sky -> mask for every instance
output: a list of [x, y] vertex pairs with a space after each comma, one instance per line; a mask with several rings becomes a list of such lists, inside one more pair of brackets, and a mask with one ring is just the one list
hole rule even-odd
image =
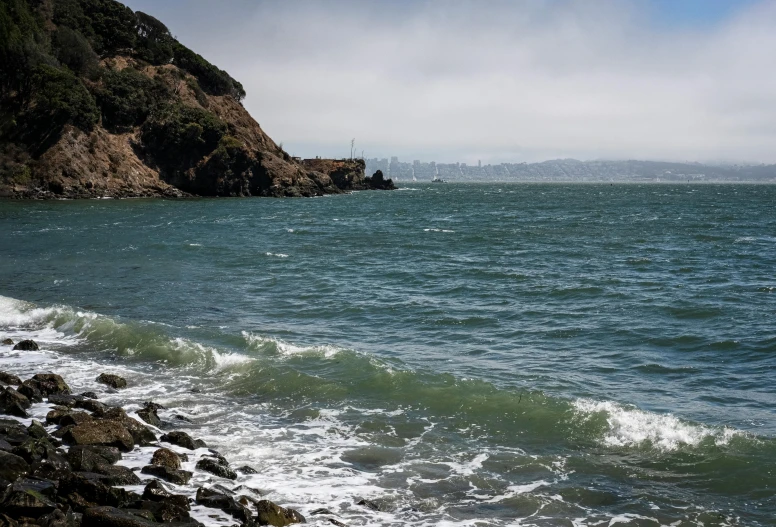
[[442, 162], [528, 162], [570, 157], [581, 159], [636, 159], [742, 163], [776, 163], [776, 0], [384, 0], [271, 1], [129, 0], [126, 5], [159, 18], [180, 41], [241, 81], [248, 92], [243, 104], [264, 130], [294, 156], [349, 157], [352, 138], [358, 155]]

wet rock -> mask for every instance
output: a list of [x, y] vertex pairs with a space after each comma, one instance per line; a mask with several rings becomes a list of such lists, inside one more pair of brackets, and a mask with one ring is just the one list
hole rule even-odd
[[176, 413], [173, 417], [174, 419], [182, 421], [188, 423], [192, 423], [193, 421], [187, 417], [177, 414]]
[[160, 440], [188, 449], [193, 450], [206, 447], [205, 442], [199, 439], [197, 440], [192, 439], [187, 433], [180, 431], [175, 431], [161, 436]]
[[53, 394], [70, 394], [71, 392], [70, 388], [61, 376], [56, 374], [37, 374], [32, 377], [31, 381], [35, 382], [39, 390], [46, 396]]
[[36, 521], [37, 524], [42, 527], [79, 527], [81, 524], [81, 517], [68, 508], [67, 511], [64, 511], [57, 509], [43, 516], [39, 517]]
[[36, 420], [32, 420], [31, 425], [27, 429], [28, 435], [36, 439], [49, 438], [49, 434], [40, 422]]
[[165, 466], [174, 469], [181, 469], [181, 458], [173, 451], [166, 448], [160, 448], [154, 452], [151, 462], [152, 465]]
[[203, 470], [220, 477], [233, 480], [237, 478], [237, 474], [232, 469], [213, 458], [203, 457], [197, 462], [196, 467], [198, 469]]
[[[21, 379], [17, 376], [6, 372], [0, 371], [0, 382], [6, 384], [19, 386], [22, 383]], [[10, 340], [9, 338], [5, 340]]]
[[14, 344], [13, 350], [28, 351], [38, 351], [39, 347], [37, 343], [32, 340], [27, 339], [21, 341], [15, 345]]
[[77, 402], [85, 400], [83, 396], [57, 393], [58, 394], [50, 394], [48, 397], [48, 402], [51, 404], [72, 408], [76, 405]]
[[2, 344], [5, 345], [14, 345], [14, 341], [10, 338], [7, 338], [2, 340]]
[[128, 430], [121, 424], [115, 421], [94, 421], [78, 425], [68, 430], [63, 438], [72, 445], [92, 445], [111, 446], [116, 447], [120, 450], [128, 452], [132, 450], [134, 446], [134, 439]]
[[96, 381], [109, 386], [116, 389], [124, 388], [128, 385], [125, 379], [117, 375], [113, 374], [102, 373], [97, 377]]
[[27, 474], [30, 468], [29, 464], [22, 458], [14, 454], [2, 451], [0, 451], [0, 477], [8, 481], [14, 481], [20, 476]]
[[104, 482], [109, 478], [103, 475], [86, 472], [74, 472], [65, 476], [60, 479], [58, 498], [60, 502], [69, 503], [77, 512], [81, 512], [90, 507], [104, 505], [115, 507], [123, 507], [140, 500], [140, 496], [135, 493], [116, 487], [111, 487]]
[[311, 515], [332, 514], [334, 514], [328, 509], [324, 508], [320, 508], [315, 510], [310, 513]]
[[148, 401], [143, 403], [143, 407], [146, 408], [154, 410], [154, 411], [162, 409], [166, 409], [166, 407], [158, 403], [156, 403], [152, 401]]
[[197, 491], [195, 500], [197, 504], [212, 508], [215, 508], [223, 511], [235, 518], [245, 522], [251, 520], [251, 513], [246, 507], [239, 503], [233, 498], [217, 491], [200, 487]]
[[251, 467], [246, 465], [238, 468], [236, 470], [244, 474], [258, 474], [257, 470]]
[[363, 506], [365, 507], [375, 511], [379, 511], [380, 509], [379, 505], [372, 501], [364, 499], [362, 499], [355, 504], [357, 505]]
[[54, 500], [56, 493], [56, 484], [52, 481], [34, 478], [22, 478], [15, 481], [5, 493], [4, 499], [0, 505], [0, 509], [12, 517], [25, 516], [35, 518], [51, 512], [57, 508]]
[[90, 399], [97, 399], [99, 398], [96, 393], [91, 391], [87, 391], [80, 394], [83, 397]]
[[12, 450], [13, 446], [8, 442], [4, 439], [0, 438], [0, 451], [10, 452]]
[[41, 402], [43, 399], [43, 394], [39, 388], [38, 383], [31, 380], [25, 380], [17, 389], [18, 393], [24, 396], [30, 401], [37, 402]]
[[191, 519], [188, 510], [168, 502], [160, 502], [143, 500], [140, 504], [141, 509], [150, 513], [154, 521], [166, 523], [175, 522], [185, 522]]
[[166, 481], [180, 485], [187, 484], [192, 477], [192, 473], [188, 471], [177, 469], [173, 469], [165, 466], [151, 465], [146, 465], [141, 471], [142, 473], [152, 475]]
[[38, 478], [53, 480], [57, 480], [64, 474], [72, 472], [72, 467], [66, 459], [65, 457], [56, 452], [49, 455], [47, 459], [35, 462], [31, 466], [31, 475]]
[[133, 485], [140, 485], [142, 482], [138, 476], [130, 469], [124, 466], [116, 465], [101, 464], [94, 467], [94, 472], [106, 476], [105, 482], [110, 485], [114, 486]]
[[185, 496], [171, 493], [159, 480], [153, 480], [146, 486], [142, 495], [143, 500], [147, 500], [159, 502], [168, 502], [186, 510], [190, 510], [189, 499]]
[[154, 527], [159, 524], [126, 511], [121, 510], [117, 508], [108, 506], [90, 507], [84, 511], [81, 526], [84, 527]]
[[94, 400], [90, 399], [86, 399], [82, 401], [76, 401], [75, 406], [77, 408], [81, 408], [87, 411], [95, 413], [99, 416], [103, 414], [109, 408], [101, 402]]
[[9, 443], [14, 446], [20, 445], [29, 438], [26, 427], [18, 421], [10, 419], [0, 419], [0, 436]]
[[128, 417], [118, 422], [129, 431], [133, 438], [134, 442], [140, 445], [145, 446], [156, 443], [157, 439], [156, 435], [148, 428], [135, 419]]
[[[59, 416], [57, 423], [62, 426], [79, 425], [94, 421], [95, 419], [89, 414], [85, 412], [77, 411], [71, 411], [73, 412], [68, 412], [63, 415]], [[49, 422], [49, 416], [51, 413], [50, 411], [46, 418]]]
[[258, 520], [261, 525], [272, 525], [276, 527], [283, 527], [290, 524], [297, 523], [306, 523], [306, 519], [298, 512], [292, 509], [281, 507], [268, 500], [260, 500], [256, 507], [258, 514]]
[[19, 527], [19, 523], [15, 520], [4, 514], [0, 513], [0, 527]]
[[156, 427], [161, 427], [161, 421], [157, 414], [157, 409], [153, 407], [146, 406], [146, 407], [137, 411], [137, 415], [144, 421], [149, 424]]
[[9, 387], [5, 387], [7, 388], [0, 390], [0, 413], [20, 417], [27, 417], [26, 409], [31, 406], [30, 400], [24, 395]]
[[82, 471], [93, 472], [95, 468], [101, 465], [111, 465], [122, 459], [122, 456], [118, 448], [112, 447], [88, 445], [90, 446], [74, 446], [70, 448], [67, 454], [67, 459], [75, 470]]
[[340, 521], [333, 518], [327, 518], [329, 522], [337, 526], [338, 527], [347, 527], [347, 525], [345, 523], [341, 522]]
[[39, 439], [32, 438], [30, 437], [20, 445], [13, 448], [12, 453], [24, 459], [28, 463], [32, 463], [46, 459], [56, 452], [55, 446], [45, 438]]

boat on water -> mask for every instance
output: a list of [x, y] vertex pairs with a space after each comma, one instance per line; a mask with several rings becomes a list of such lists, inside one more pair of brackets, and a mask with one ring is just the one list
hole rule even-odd
[[446, 183], [446, 181], [445, 180], [441, 178], [435, 177], [432, 181], [432, 183]]

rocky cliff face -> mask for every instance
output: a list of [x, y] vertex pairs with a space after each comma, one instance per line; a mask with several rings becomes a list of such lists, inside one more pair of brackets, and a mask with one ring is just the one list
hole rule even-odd
[[293, 159], [268, 136], [240, 103], [245, 93], [238, 81], [176, 41], [161, 22], [112, 0], [11, 0], [0, 6], [0, 22], [11, 29], [0, 36], [0, 196], [19, 198], [67, 198], [181, 196], [312, 196], [365, 188], [362, 165], [360, 178], [338, 185], [325, 166], [309, 166]]
[[329, 159], [306, 159], [302, 161], [302, 166], [313, 172], [327, 175], [338, 189], [345, 191], [366, 190], [391, 190], [396, 188], [391, 179], [384, 179], [382, 172], [378, 170], [374, 175], [370, 177], [365, 175], [365, 161], [361, 159], [343, 159], [339, 160]]

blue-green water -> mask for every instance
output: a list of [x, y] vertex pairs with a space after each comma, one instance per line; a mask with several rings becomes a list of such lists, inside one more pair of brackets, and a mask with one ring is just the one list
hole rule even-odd
[[[124, 372], [157, 400], [188, 409], [203, 434], [231, 456], [266, 468], [261, 480], [268, 495], [308, 512], [322, 506], [338, 510], [348, 524], [641, 525], [773, 525], [776, 511], [776, 185], [681, 185], [447, 184], [310, 199], [248, 199], [0, 202], [0, 337], [37, 336], [57, 356], [62, 368], [88, 377], [105, 366]], [[370, 512], [353, 504], [362, 496], [379, 502], [383, 512]]]

